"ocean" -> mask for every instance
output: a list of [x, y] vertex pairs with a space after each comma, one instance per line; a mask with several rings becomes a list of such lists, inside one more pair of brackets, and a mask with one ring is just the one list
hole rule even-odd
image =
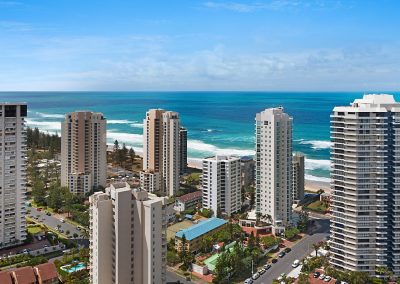
[[[329, 182], [329, 150], [330, 146], [329, 127], [330, 114], [334, 106], [341, 105], [348, 105], [356, 98], [362, 98], [363, 92], [314, 92], [310, 93], [296, 92], [0, 92], [0, 101], [22, 101], [28, 103], [28, 125], [51, 133], [60, 132], [60, 123], [65, 113], [78, 110], [90, 110], [104, 113], [108, 121], [107, 132], [108, 143], [113, 143], [115, 139], [132, 147], [138, 151], [142, 150], [143, 119], [147, 110], [151, 108], [160, 108], [176, 111], [180, 113], [182, 125], [188, 129], [188, 154], [190, 159], [198, 159], [215, 154], [254, 155], [255, 127], [255, 114], [266, 108], [282, 106], [287, 113], [293, 117], [293, 150], [304, 153], [306, 157], [306, 180]], [[400, 93], [395, 93], [395, 97], [399, 97]]]

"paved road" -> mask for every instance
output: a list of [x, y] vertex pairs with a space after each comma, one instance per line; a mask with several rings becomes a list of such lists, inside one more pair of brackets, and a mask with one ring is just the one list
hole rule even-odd
[[255, 283], [262, 284], [270, 284], [273, 280], [277, 278], [283, 273], [287, 274], [293, 269], [291, 265], [296, 259], [300, 260], [314, 251], [312, 244], [316, 243], [323, 240], [329, 235], [329, 220], [325, 219], [314, 220], [314, 226], [310, 229], [314, 234], [306, 236], [293, 247], [291, 252], [287, 254], [282, 258], [279, 258], [277, 263], [273, 264], [271, 268], [259, 278], [253, 282]]
[[[58, 225], [62, 226], [59, 228], [64, 231], [64, 235], [67, 230], [71, 232], [70, 233], [69, 238], [73, 238], [74, 233], [78, 234], [78, 240], [77, 238], [78, 243], [83, 244], [87, 246], [89, 241], [82, 239], [81, 235], [82, 233], [81, 231], [77, 229], [77, 227], [69, 223], [65, 222], [64, 223], [52, 215], [51, 216], [47, 216], [44, 211], [45, 210], [40, 211], [33, 207], [30, 207], [31, 212], [30, 212], [29, 216], [35, 217], [35, 220], [45, 224], [45, 225], [54, 229], [56, 229]], [[36, 218], [38, 215], [38, 219]]]
[[194, 283], [190, 281], [187, 281], [181, 276], [175, 273], [168, 270], [166, 272], [166, 277], [167, 283], [169, 282], [173, 282], [177, 283], [177, 281], [180, 281], [180, 283], [185, 283], [183, 284], [190, 283]]

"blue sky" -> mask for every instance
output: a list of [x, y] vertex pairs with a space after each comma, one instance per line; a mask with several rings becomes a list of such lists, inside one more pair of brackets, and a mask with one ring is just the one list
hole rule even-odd
[[165, 0], [155, 1], [49, 0], [15, 1], [0, 0], [0, 90], [202, 90], [333, 91], [394, 91], [400, 89], [400, 1], [374, 0], [300, 0], [216, 1]]

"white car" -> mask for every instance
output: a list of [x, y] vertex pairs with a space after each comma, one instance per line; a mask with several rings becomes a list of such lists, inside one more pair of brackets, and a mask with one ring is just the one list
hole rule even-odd
[[252, 275], [252, 279], [255, 280], [259, 278], [260, 276], [260, 275], [257, 271], [256, 273]]
[[60, 219], [61, 222], [64, 223], [65, 223], [65, 220], [64, 219]]
[[328, 282], [332, 279], [331, 276], [325, 276], [324, 281], [327, 282]]
[[324, 273], [323, 275], [322, 273], [319, 278], [321, 280], [323, 280], [325, 277]]
[[244, 283], [245, 284], [252, 284], [253, 282], [254, 281], [250, 278], [249, 278], [245, 280]]
[[292, 267], [294, 268], [298, 267], [300, 263], [301, 262], [297, 259], [293, 262]]

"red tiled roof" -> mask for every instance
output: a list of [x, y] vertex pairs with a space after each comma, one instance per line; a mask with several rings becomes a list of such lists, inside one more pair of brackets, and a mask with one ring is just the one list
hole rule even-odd
[[202, 197], [202, 191], [198, 190], [194, 191], [196, 192], [189, 193], [175, 198], [178, 200], [185, 203], [186, 202], [198, 199]]
[[46, 263], [35, 266], [34, 269], [35, 269], [38, 276], [42, 281], [51, 280], [59, 277], [58, 276], [58, 275], [56, 267], [54, 264], [49, 262], [50, 263]]
[[29, 267], [24, 267], [16, 269], [11, 272], [13, 274], [16, 284], [29, 284], [36, 283], [36, 278], [32, 267], [28, 266]]
[[3, 284], [12, 284], [12, 280], [11, 278], [10, 271], [0, 271], [0, 283]]

